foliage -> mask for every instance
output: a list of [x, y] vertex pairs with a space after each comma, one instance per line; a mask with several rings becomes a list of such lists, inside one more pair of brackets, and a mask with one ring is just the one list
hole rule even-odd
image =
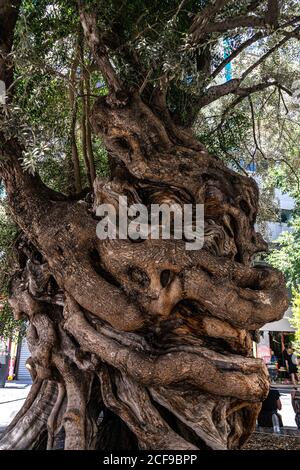
[[288, 232], [284, 232], [281, 234], [276, 242], [277, 247], [273, 249], [267, 259], [270, 264], [279, 269], [285, 274], [288, 286], [290, 287], [292, 291], [297, 291], [300, 284], [300, 217], [298, 214], [291, 223], [291, 229], [294, 231]]
[[5, 207], [2, 202], [0, 206], [0, 296], [2, 296], [6, 293], [7, 287], [10, 271], [9, 262], [9, 258], [14, 242], [17, 232], [16, 226], [6, 214]]
[[17, 233], [17, 229], [5, 212], [5, 207], [2, 203], [0, 206], [0, 338], [3, 339], [19, 337], [17, 336], [24, 333], [24, 320], [14, 320], [13, 313], [7, 301], [8, 289], [8, 283], [13, 270], [12, 255], [13, 244]]
[[298, 353], [300, 353], [300, 216], [295, 216], [291, 224], [292, 232], [283, 232], [276, 242], [276, 246], [267, 258], [267, 260], [270, 264], [279, 269], [283, 272], [286, 278], [287, 284], [291, 291], [292, 297], [292, 309], [293, 315], [291, 319], [291, 323], [294, 327], [296, 331], [294, 345]]
[[[14, 101], [11, 107], [11, 114], [15, 117], [9, 126], [18, 132], [18, 136], [24, 143], [24, 156], [23, 165], [26, 170], [33, 173], [38, 171], [44, 182], [54, 189], [68, 194], [70, 190], [70, 172], [71, 146], [69, 136], [72, 114], [69, 95], [70, 85], [70, 70], [77, 52], [77, 35], [79, 20], [76, 8], [73, 2], [56, 1], [51, 5], [43, 0], [38, 2], [26, 0], [22, 4], [21, 14], [17, 25], [14, 56], [15, 64], [15, 80]], [[77, 105], [76, 136], [83, 186], [87, 185], [87, 177], [84, 165], [80, 123], [82, 118], [82, 102], [80, 92], [79, 83], [82, 77], [82, 63], [76, 70], [75, 94]], [[93, 137], [92, 143], [95, 155], [95, 163], [101, 175], [107, 172], [107, 156], [103, 146], [97, 137]], [[91, 101], [105, 92], [105, 86], [99, 86], [103, 81], [100, 72], [94, 71], [90, 74], [91, 92]], [[91, 60], [86, 54], [85, 60]]]
[[[196, 44], [191, 43], [189, 32], [194, 15], [209, 6], [210, 2], [202, 0], [175, 1], [126, 0], [92, 1], [86, 2], [90, 10], [97, 15], [99, 28], [106, 47], [111, 49], [111, 57], [115, 68], [127, 87], [149, 85], [154, 89], [165, 81], [169, 83], [167, 98], [171, 112], [182, 122], [189, 123], [197, 112], [199, 99], [209, 85], [212, 73], [224, 58], [224, 40], [228, 40], [229, 50], [235, 50], [254, 33], [250, 29], [240, 34], [235, 30], [226, 31], [220, 41], [220, 34], [213, 34]], [[68, 93], [70, 82], [70, 70], [76, 54], [79, 26], [79, 18], [76, 1], [62, 0], [46, 1], [24, 0], [22, 6], [15, 42], [16, 84], [14, 101], [26, 118], [27, 138], [24, 165], [31, 172], [38, 170], [47, 184], [64, 193], [70, 189], [69, 172], [71, 153], [69, 134], [71, 111]], [[234, 105], [236, 98], [229, 94], [201, 110], [194, 127], [199, 138], [208, 148], [236, 170], [248, 172], [249, 164], [255, 163], [256, 174], [262, 176], [263, 189], [270, 192], [278, 186], [297, 197], [299, 164], [297, 145], [299, 130], [299, 109], [293, 105], [287, 92], [299, 77], [299, 50], [296, 38], [291, 41], [256, 67], [243, 83], [245, 87], [259, 81], [275, 81], [285, 85], [285, 91], [271, 87], [251, 96], [255, 116], [252, 116], [249, 101], [245, 99]], [[237, 77], [281, 39], [280, 31], [261, 38], [231, 61], [233, 79]], [[90, 69], [91, 105], [96, 97], [107, 92], [107, 87], [88, 50], [84, 47], [85, 66]], [[79, 65], [76, 72], [77, 120], [77, 142], [83, 186], [87, 184], [79, 124], [82, 114], [79, 84], [83, 68]], [[248, 2], [229, 2], [218, 14], [217, 21], [226, 21], [233, 17], [247, 14]], [[96, 167], [101, 174], [108, 172], [107, 155], [100, 141], [93, 137]], [[276, 218], [276, 207], [265, 199], [262, 203], [260, 216]], [[297, 1], [285, 1], [283, 17], [300, 13]], [[224, 69], [221, 69], [211, 83], [218, 84], [224, 81]], [[263, 12], [264, 6], [258, 4], [257, 14]]]
[[26, 330], [24, 319], [16, 320], [15, 321], [12, 310], [7, 300], [6, 300], [1, 304], [0, 315], [0, 338], [4, 341], [8, 339], [17, 340], [24, 335]]

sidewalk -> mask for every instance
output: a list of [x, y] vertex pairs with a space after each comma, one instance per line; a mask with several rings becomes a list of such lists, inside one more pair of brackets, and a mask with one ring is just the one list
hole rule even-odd
[[31, 384], [17, 381], [12, 381], [10, 382], [6, 382], [5, 388], [0, 388], [0, 434], [2, 433], [18, 412], [22, 406], [31, 388]]

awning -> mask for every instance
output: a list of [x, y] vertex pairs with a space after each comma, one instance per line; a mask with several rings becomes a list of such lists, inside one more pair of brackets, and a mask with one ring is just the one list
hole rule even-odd
[[265, 324], [261, 329], [260, 327], [260, 331], [266, 331], [295, 332], [295, 328], [292, 327], [290, 323], [288, 318], [285, 317], [281, 319], [281, 320]]
[[266, 331], [285, 332], [295, 332], [295, 328], [291, 325], [290, 320], [292, 318], [293, 314], [291, 307], [289, 306], [285, 313], [283, 318], [281, 320], [265, 324], [261, 329], [260, 327], [260, 331]]

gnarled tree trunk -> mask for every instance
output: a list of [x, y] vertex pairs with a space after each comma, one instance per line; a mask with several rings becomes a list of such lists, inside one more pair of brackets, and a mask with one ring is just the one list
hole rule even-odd
[[[29, 365], [35, 382], [24, 406], [0, 440], [0, 449], [56, 448], [75, 449], [208, 449], [238, 449], [252, 432], [261, 403], [268, 391], [267, 369], [261, 360], [252, 357], [252, 334], [265, 323], [280, 319], [287, 307], [287, 294], [282, 274], [268, 267], [250, 267], [253, 254], [265, 249], [265, 244], [254, 228], [258, 203], [258, 190], [255, 182], [228, 169], [195, 140], [190, 132], [176, 125], [169, 114], [163, 94], [154, 95], [150, 103], [145, 104], [138, 92], [111, 92], [109, 96], [99, 98], [94, 106], [91, 121], [94, 129], [103, 139], [111, 159], [113, 171], [110, 181], [96, 179], [94, 186], [94, 207], [84, 201], [69, 200], [46, 188], [38, 178], [24, 173], [18, 160], [22, 150], [14, 140], [1, 140], [1, 172], [6, 188], [10, 210], [24, 235], [18, 242], [20, 269], [12, 280], [10, 302], [17, 317], [25, 314], [29, 321], [27, 337], [31, 354]], [[130, 240], [101, 240], [97, 238], [95, 210], [98, 204], [108, 202], [117, 206], [120, 195], [127, 195], [129, 203], [142, 203], [149, 207], [152, 203], [203, 203], [205, 207], [205, 244], [200, 251], [186, 251], [184, 240], [147, 240], [137, 243]]]
[[[285, 285], [281, 274], [269, 267], [250, 267], [251, 256], [265, 247], [254, 228], [258, 197], [257, 187], [253, 180], [236, 174], [206, 152], [198, 142], [145, 105], [137, 94], [132, 94], [123, 105], [102, 97], [93, 109], [93, 126], [102, 136], [116, 166], [111, 181], [95, 181], [95, 206], [106, 201], [118, 205], [118, 195], [126, 195], [132, 203], [205, 203], [205, 244], [201, 250], [187, 252], [183, 240], [148, 240], [138, 243], [128, 240], [99, 240], [96, 235], [96, 223], [93, 210], [86, 202], [61, 200], [47, 191], [37, 179], [23, 173], [14, 155], [10, 156], [3, 171], [11, 209], [27, 240], [21, 244], [20, 271], [13, 280], [10, 301], [16, 315], [25, 313], [30, 321], [27, 337], [32, 355], [30, 365], [35, 380], [33, 390], [20, 414], [1, 440], [0, 448], [26, 448], [36, 445], [35, 436], [48, 432], [48, 447], [52, 446], [59, 431], [64, 430], [66, 449], [90, 449], [99, 445], [118, 446], [106, 436], [109, 421], [122, 428], [124, 434], [136, 436], [127, 440], [141, 448], [160, 449], [230, 448], [239, 447], [252, 431], [261, 402], [268, 390], [267, 371], [261, 360], [252, 358], [252, 332], [267, 322], [280, 319], [287, 305]], [[112, 432], [111, 440], [118, 437]]]

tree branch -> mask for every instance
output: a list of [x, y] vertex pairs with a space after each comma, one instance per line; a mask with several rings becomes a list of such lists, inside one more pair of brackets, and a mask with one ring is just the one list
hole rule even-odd
[[[230, 80], [220, 85], [211, 86], [199, 100], [199, 109], [226, 95], [233, 93], [242, 96], [247, 96], [252, 93], [263, 89], [271, 85], [277, 84], [277, 82], [268, 83], [268, 82], [255, 85], [253, 87], [243, 88], [240, 85], [243, 80], [256, 68], [261, 64], [271, 55], [288, 41], [293, 36], [300, 31], [300, 26], [297, 26], [292, 32], [286, 33], [285, 37], [269, 50], [247, 69], [245, 70], [240, 78]], [[224, 60], [217, 69], [213, 73], [211, 77], [214, 78], [226, 64]]]
[[262, 32], [257, 32], [247, 40], [245, 41], [218, 65], [211, 75], [209, 79], [214, 79], [228, 63], [229, 63], [236, 57], [245, 49], [260, 39], [264, 36]]
[[296, 180], [297, 186], [299, 192], [300, 184], [299, 178], [297, 173], [291, 164], [284, 158], [271, 158], [267, 157], [259, 144], [258, 139], [256, 134], [255, 113], [253, 103], [251, 97], [252, 96], [248, 96], [248, 99], [250, 107], [252, 124], [253, 138], [255, 145], [255, 152], [258, 150], [264, 160], [269, 161], [278, 162], [282, 162], [286, 164], [293, 174]]
[[223, 96], [227, 95], [228, 94], [235, 93], [238, 88], [240, 84], [240, 79], [232, 79], [220, 85], [215, 85], [210, 87], [202, 97], [200, 97], [198, 104], [200, 109], [204, 107]]
[[254, 11], [259, 7], [261, 3], [263, 3], [264, 0], [252, 0], [248, 6], [247, 7], [247, 11], [249, 12]]
[[[16, 194], [24, 188], [24, 199], [28, 198], [33, 204], [37, 204], [41, 207], [46, 200], [51, 199], [55, 201], [67, 199], [65, 196], [49, 188], [43, 183], [38, 175], [32, 175], [24, 171], [21, 164], [23, 153], [23, 147], [15, 137], [7, 139], [0, 130], [0, 176], [3, 180], [6, 188], [7, 196], [12, 202], [11, 207], [15, 206], [18, 214], [20, 210], [14, 202], [18, 200]], [[20, 8], [21, 0], [0, 0], [0, 80], [4, 81], [7, 91], [9, 88], [12, 94], [13, 72], [13, 65], [11, 61], [11, 52], [13, 45], [14, 32]], [[0, 117], [2, 119], [1, 112], [0, 108]], [[23, 203], [18, 206], [21, 207]]]
[[257, 84], [251, 87], [243, 88], [239, 89], [238, 93], [239, 97], [229, 104], [226, 108], [222, 114], [222, 117], [220, 122], [216, 129], [212, 133], [217, 131], [223, 126], [225, 119], [229, 112], [233, 109], [242, 101], [247, 97], [256, 92], [262, 91], [267, 88], [271, 86], [275, 86], [284, 91], [290, 95], [292, 95], [292, 92], [276, 81], [271, 82], [266, 82]]
[[292, 38], [294, 34], [298, 33], [300, 30], [300, 26], [298, 26], [291, 32], [286, 33], [284, 38], [280, 41], [274, 46], [265, 53], [264, 55], [260, 57], [260, 59], [250, 66], [242, 75], [241, 80], [243, 80], [258, 66], [265, 61], [268, 57], [282, 46], [290, 39]]
[[207, 28], [211, 19], [231, 0], [215, 0], [214, 4], [212, 5], [209, 3], [196, 17], [189, 31], [192, 36], [192, 42], [196, 41], [200, 38], [202, 34]]
[[[277, 81], [259, 83], [250, 87], [240, 87], [241, 79], [233, 79], [224, 83], [225, 84], [210, 87], [204, 97], [199, 101], [201, 104], [201, 108], [207, 105], [225, 95], [230, 94], [234, 94], [240, 96], [238, 103], [244, 98], [255, 92], [261, 91], [271, 86], [280, 86]], [[289, 94], [291, 93], [289, 90], [285, 89]]]
[[107, 49], [101, 38], [101, 34], [97, 25], [97, 21], [96, 14], [92, 10], [87, 7], [87, 2], [83, 0], [78, 0], [79, 14], [86, 39], [93, 54], [96, 62], [109, 88], [114, 92], [120, 91], [123, 85], [111, 63], [109, 58]]
[[282, 89], [291, 95], [291, 91], [287, 89], [280, 84], [276, 81], [271, 81], [273, 82], [265, 82], [259, 83], [250, 87], [241, 88], [243, 87], [241, 87], [236, 90], [235, 94], [243, 98], [247, 97], [252, 94], [259, 91], [262, 91], [267, 88], [271, 86], [277, 86], [277, 87]]
[[265, 19], [263, 18], [252, 15], [246, 16], [239, 16], [225, 20], [220, 22], [212, 23], [207, 23], [205, 27], [202, 28], [200, 33], [196, 35], [195, 32], [193, 36], [193, 41], [201, 39], [203, 36], [212, 33], [223, 33], [238, 28], [265, 28], [266, 24]]

